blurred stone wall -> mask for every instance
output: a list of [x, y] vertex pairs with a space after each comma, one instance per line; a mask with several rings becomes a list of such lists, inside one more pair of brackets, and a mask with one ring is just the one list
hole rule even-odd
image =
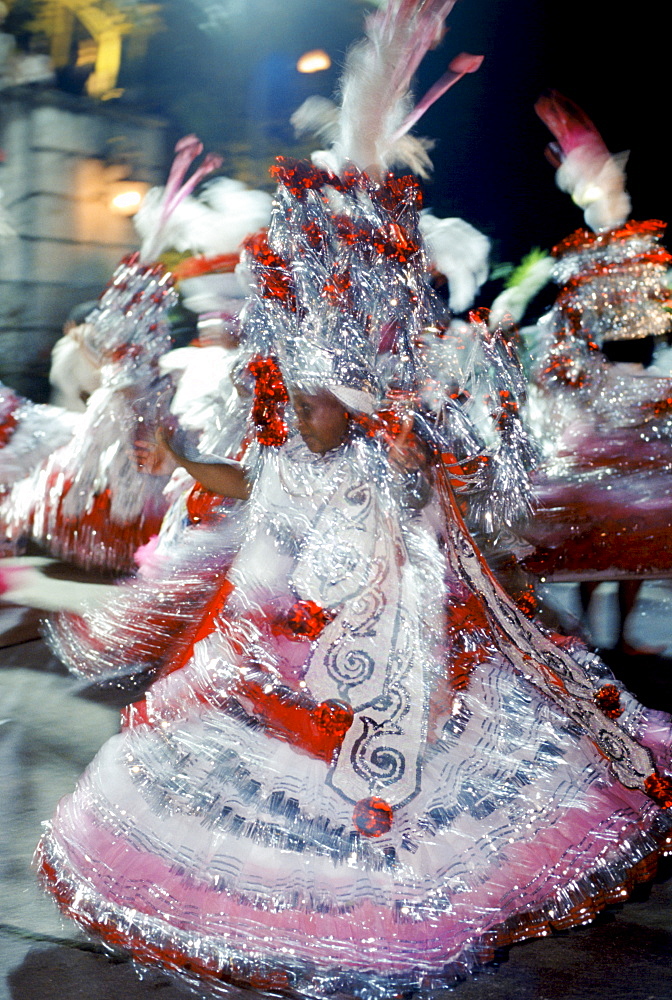
[[0, 167], [0, 185], [6, 217], [16, 235], [0, 242], [0, 379], [36, 401], [47, 401], [50, 351], [69, 312], [77, 303], [98, 297], [121, 257], [139, 246], [131, 219], [114, 213], [110, 207], [112, 185], [124, 175], [151, 185], [166, 181], [166, 125], [163, 121], [133, 115], [110, 105], [40, 87], [19, 87], [3, 90], [0, 111], [0, 148], [4, 157]]

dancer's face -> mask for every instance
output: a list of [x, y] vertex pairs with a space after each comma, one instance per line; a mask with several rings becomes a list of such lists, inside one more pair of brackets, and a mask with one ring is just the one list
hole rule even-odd
[[349, 414], [338, 400], [326, 391], [310, 395], [295, 388], [290, 394], [293, 407], [296, 414], [298, 430], [308, 448], [312, 452], [322, 454], [338, 447], [344, 440], [348, 432]]

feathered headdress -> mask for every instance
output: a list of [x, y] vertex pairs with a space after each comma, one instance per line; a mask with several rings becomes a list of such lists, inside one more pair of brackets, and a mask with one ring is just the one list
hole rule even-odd
[[427, 51], [438, 44], [445, 31], [444, 23], [457, 0], [390, 0], [386, 6], [366, 20], [366, 37], [349, 50], [340, 86], [341, 98], [339, 106], [323, 98], [309, 98], [291, 120], [299, 132], [311, 132], [330, 141], [330, 150], [313, 155], [317, 164], [339, 174], [347, 163], [379, 179], [384, 171], [395, 166], [407, 166], [418, 176], [426, 176], [431, 166], [427, 151], [430, 145], [427, 141], [409, 135], [409, 131], [429, 107], [464, 75], [478, 70], [483, 57], [462, 53], [451, 61], [446, 72], [414, 107], [410, 97], [410, 88], [413, 77]]
[[[142, 239], [140, 258], [143, 262], [155, 261], [164, 249], [171, 247], [179, 249], [184, 238], [185, 225], [193, 219], [189, 208], [184, 208], [186, 201], [201, 181], [221, 166], [222, 158], [214, 154], [207, 154], [199, 166], [189, 174], [190, 169], [203, 151], [202, 142], [194, 135], [189, 135], [179, 140], [175, 147], [175, 156], [165, 186], [151, 189], [145, 199], [135, 219], [135, 226]], [[190, 247], [188, 238], [185, 249]]]
[[421, 173], [428, 167], [425, 142], [408, 138], [409, 129], [431, 103], [463, 75], [480, 66], [480, 57], [460, 56], [416, 108], [411, 107], [408, 85], [423, 56], [442, 37], [444, 21], [455, 0], [393, 0], [366, 20], [366, 38], [354, 46], [347, 58], [342, 84], [340, 108], [311, 101], [293, 119], [304, 128], [315, 127], [333, 143], [326, 153], [315, 154], [313, 165], [280, 158], [272, 173], [279, 183], [269, 231], [247, 242], [246, 260], [256, 282], [256, 294], [245, 309], [245, 337], [261, 356], [276, 355], [288, 381], [305, 385], [323, 384], [354, 401], [353, 407], [370, 411], [384, 395], [414, 392], [419, 381], [414, 343], [424, 326], [435, 318], [436, 308], [429, 285], [429, 268], [419, 226], [421, 194], [414, 176], [394, 177], [388, 168], [403, 162]]
[[86, 318], [87, 327], [86, 348], [101, 366], [113, 361], [118, 376], [125, 377], [125, 373], [143, 363], [152, 363], [170, 347], [170, 336], [166, 315], [177, 299], [172, 275], [157, 259], [162, 250], [172, 243], [171, 223], [180, 205], [201, 180], [220, 165], [221, 158], [211, 155], [206, 156], [200, 166], [188, 176], [189, 170], [202, 151], [202, 144], [194, 135], [179, 140], [175, 148], [175, 157], [165, 187], [156, 189], [137, 227], [142, 239], [141, 249], [122, 260], [95, 307]]

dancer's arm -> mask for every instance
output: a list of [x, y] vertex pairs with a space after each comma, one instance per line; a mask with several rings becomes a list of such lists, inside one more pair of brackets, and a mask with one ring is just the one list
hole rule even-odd
[[431, 495], [432, 483], [431, 469], [427, 448], [413, 432], [412, 423], [408, 421], [396, 438], [390, 438], [388, 456], [392, 465], [403, 477], [402, 488], [404, 505], [417, 510], [426, 505]]
[[241, 465], [236, 462], [206, 463], [191, 461], [176, 451], [169, 443], [164, 432], [158, 430], [153, 444], [140, 440], [134, 442], [135, 459], [139, 470], [149, 475], [162, 476], [169, 476], [179, 467], [183, 467], [204, 487], [213, 493], [234, 499], [247, 499], [250, 494], [250, 485]]
[[156, 438], [159, 446], [166, 450], [177, 466], [181, 466], [206, 489], [221, 496], [244, 500], [250, 496], [251, 487], [243, 468], [238, 462], [228, 461], [213, 463], [196, 462], [188, 459], [176, 452], [168, 441], [164, 431], [160, 429], [157, 433]]

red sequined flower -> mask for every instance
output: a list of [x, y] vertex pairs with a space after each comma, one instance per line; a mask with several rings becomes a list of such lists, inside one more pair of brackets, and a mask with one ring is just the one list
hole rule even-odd
[[371, 797], [357, 802], [353, 814], [353, 823], [358, 832], [369, 837], [378, 837], [390, 831], [393, 819], [393, 813], [391, 807], [382, 799], [375, 797]]
[[500, 389], [498, 395], [498, 401], [499, 409], [494, 411], [493, 415], [498, 429], [501, 433], [504, 430], [511, 419], [517, 416], [519, 408], [517, 402], [510, 391], [505, 389]]
[[291, 275], [286, 261], [270, 248], [266, 231], [262, 230], [247, 238], [243, 244], [243, 250], [249, 254], [254, 260], [256, 265], [254, 269], [261, 293], [264, 298], [277, 299], [293, 312], [296, 311], [296, 299], [293, 288]]
[[352, 285], [351, 277], [349, 269], [341, 271], [334, 270], [331, 276], [325, 283], [321, 292], [332, 306], [349, 305], [351, 297], [349, 293]]
[[322, 250], [325, 242], [325, 234], [316, 222], [312, 220], [301, 227], [307, 244], [311, 249]]
[[374, 243], [379, 251], [401, 263], [405, 263], [420, 250], [420, 244], [411, 238], [406, 229], [397, 223], [389, 222], [374, 234]]
[[378, 434], [382, 434], [389, 439], [393, 439], [399, 436], [404, 428], [403, 420], [394, 409], [386, 409], [377, 411], [370, 415], [364, 414], [356, 414], [352, 416], [352, 422], [358, 425], [367, 437], [373, 437]]
[[534, 584], [530, 583], [524, 586], [516, 598], [516, 603], [518, 608], [527, 618], [532, 619], [537, 611], [539, 602], [537, 596]]
[[614, 684], [609, 684], [604, 686], [595, 693], [594, 700], [597, 705], [608, 718], [617, 718], [622, 714], [624, 710], [620, 702], [620, 691]]
[[270, 174], [277, 182], [282, 184], [298, 199], [302, 199], [308, 190], [319, 190], [326, 184], [330, 182], [331, 175], [307, 161], [301, 161], [279, 156], [276, 160], [276, 164], [270, 168]]
[[396, 177], [390, 173], [375, 194], [376, 199], [387, 211], [393, 211], [400, 206], [414, 208], [419, 211], [422, 207], [423, 199], [422, 192], [416, 178], [411, 175]]
[[335, 613], [324, 609], [311, 600], [302, 600], [295, 603], [283, 619], [275, 623], [274, 630], [277, 634], [281, 634], [292, 640], [303, 640], [312, 641], [318, 637], [324, 629], [335, 617]]
[[659, 805], [663, 808], [672, 808], [672, 781], [668, 778], [663, 778], [654, 772], [645, 779], [644, 786], [646, 793]]
[[355, 224], [348, 216], [340, 215], [333, 218], [334, 225], [338, 238], [347, 245], [355, 247], [359, 245], [363, 249], [368, 249], [369, 244], [373, 237], [373, 231], [370, 226], [363, 224]]
[[331, 735], [342, 737], [349, 729], [354, 719], [354, 712], [351, 706], [345, 702], [331, 699], [319, 704], [313, 714], [315, 720], [319, 727]]

